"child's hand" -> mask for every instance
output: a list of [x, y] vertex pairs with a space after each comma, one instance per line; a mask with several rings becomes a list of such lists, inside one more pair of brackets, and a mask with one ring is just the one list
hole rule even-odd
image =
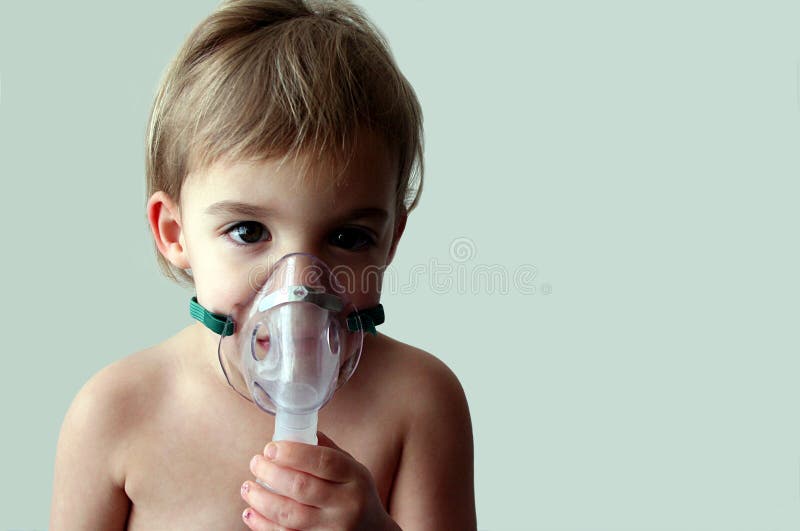
[[400, 530], [383, 508], [373, 479], [369, 470], [322, 433], [318, 432], [319, 446], [286, 441], [272, 442], [265, 447], [264, 455], [255, 456], [249, 467], [257, 479], [270, 486], [272, 493], [254, 481], [245, 481], [240, 494], [250, 506], [243, 512], [243, 518], [249, 529], [260, 530], [288, 529], [301, 531], [342, 529], [351, 530]]

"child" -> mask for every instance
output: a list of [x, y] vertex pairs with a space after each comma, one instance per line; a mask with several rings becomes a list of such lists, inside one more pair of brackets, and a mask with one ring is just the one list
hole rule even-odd
[[[397, 68], [382, 37], [358, 9], [346, 3], [291, 0], [226, 0], [194, 30], [170, 67], [154, 102], [147, 138], [148, 219], [161, 265], [171, 278], [192, 284], [198, 304], [210, 314], [229, 315], [254, 293], [254, 270], [295, 251], [315, 255], [333, 268], [346, 268], [357, 282], [347, 290], [358, 310], [379, 304], [380, 283], [367, 281], [391, 262], [421, 186], [421, 114], [414, 92]], [[471, 420], [463, 391], [452, 372], [432, 355], [383, 335], [365, 335], [362, 357], [352, 377], [319, 412], [319, 446], [287, 441], [271, 442], [275, 419], [241, 396], [230, 385], [218, 358], [219, 331], [196, 322], [162, 343], [103, 368], [80, 391], [66, 415], [57, 449], [50, 529], [249, 529], [348, 530], [475, 530]]]

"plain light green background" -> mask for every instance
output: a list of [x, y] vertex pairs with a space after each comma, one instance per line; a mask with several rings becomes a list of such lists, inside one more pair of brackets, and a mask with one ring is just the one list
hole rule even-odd
[[[800, 377], [798, 212], [800, 140], [800, 6], [795, 2], [398, 2], [365, 0], [360, 3], [385, 34], [425, 108], [428, 180], [394, 265], [397, 284], [385, 294], [388, 321], [382, 331], [435, 353], [459, 375], [470, 401], [474, 424], [479, 528], [489, 531], [534, 530], [794, 530], [800, 528]], [[62, 416], [79, 387], [98, 369], [132, 352], [162, 340], [190, 322], [186, 308], [190, 294], [164, 280], [157, 271], [144, 218], [143, 136], [147, 115], [160, 74], [192, 27], [214, 8], [215, 1], [142, 2], [2, 2], [0, 10], [0, 171], [2, 186], [2, 319], [3, 325], [0, 529], [39, 530], [47, 528], [54, 452]], [[502, 293], [499, 279], [535, 269], [532, 294], [512, 284]], [[477, 272], [493, 271], [493, 291]]]

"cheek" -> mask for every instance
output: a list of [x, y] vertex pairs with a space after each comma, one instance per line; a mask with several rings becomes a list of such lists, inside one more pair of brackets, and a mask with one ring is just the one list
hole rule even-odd
[[195, 261], [196, 265], [193, 270], [195, 288], [199, 302], [211, 312], [225, 314], [237, 314], [237, 309], [248, 305], [254, 293], [246, 268], [242, 268], [240, 264], [234, 264], [221, 259], [218, 252], [210, 252], [197, 255]]
[[363, 309], [377, 305], [379, 303], [382, 284], [385, 275], [384, 268], [373, 265], [368, 266], [355, 269], [345, 269], [336, 272], [336, 276], [342, 286], [355, 306], [359, 309]]

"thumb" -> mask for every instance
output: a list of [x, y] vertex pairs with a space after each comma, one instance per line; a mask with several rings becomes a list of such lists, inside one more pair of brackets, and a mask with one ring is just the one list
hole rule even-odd
[[342, 452], [351, 457], [350, 454], [343, 449], [339, 447], [336, 443], [321, 431], [317, 431], [318, 445], [335, 449]]

